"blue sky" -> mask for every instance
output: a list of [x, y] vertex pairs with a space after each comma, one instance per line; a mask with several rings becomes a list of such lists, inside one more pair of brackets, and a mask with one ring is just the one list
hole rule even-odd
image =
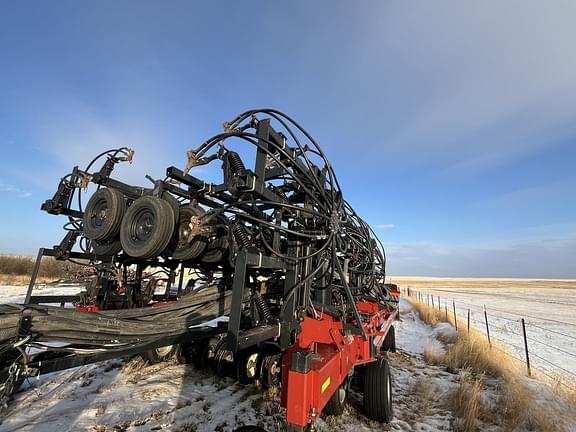
[[185, 165], [185, 151], [221, 130], [222, 122], [249, 108], [275, 107], [297, 118], [316, 138], [331, 159], [347, 199], [375, 229], [387, 248], [389, 275], [576, 277], [576, 121], [576, 25], [576, 4], [571, 1], [540, 2], [523, 0], [474, 2], [424, 1], [397, 1], [191, 2], [185, 1], [1, 2], [0, 20], [0, 253], [35, 254], [38, 247], [59, 243], [63, 220], [40, 212], [39, 205], [53, 193], [60, 177], [76, 164], [84, 165], [97, 151], [124, 144], [136, 150], [135, 163], [119, 173], [125, 178], [145, 185], [144, 174], [161, 177], [167, 165]]

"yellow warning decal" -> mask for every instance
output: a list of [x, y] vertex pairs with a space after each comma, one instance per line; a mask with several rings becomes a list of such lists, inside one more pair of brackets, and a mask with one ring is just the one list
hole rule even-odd
[[329, 386], [331, 382], [331, 378], [329, 376], [324, 382], [321, 387], [321, 393], [324, 393]]

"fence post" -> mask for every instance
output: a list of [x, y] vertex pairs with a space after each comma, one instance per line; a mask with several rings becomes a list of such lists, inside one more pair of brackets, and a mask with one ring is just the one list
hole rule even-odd
[[522, 325], [522, 329], [524, 341], [525, 351], [528, 376], [531, 376], [531, 372], [529, 354], [526, 332], [525, 323], [525, 321], [523, 317], [521, 320]]
[[447, 308], [447, 304], [445, 301], [445, 307], [446, 321], [448, 321], [448, 315]]
[[438, 301], [439, 313], [441, 313], [441, 307], [440, 296], [438, 296]]
[[488, 341], [490, 346], [491, 346], [491, 340], [490, 336], [488, 320], [487, 315], [486, 308], [484, 304], [484, 310], [485, 322], [487, 334]]
[[468, 307], [467, 316], [467, 330], [469, 334], [470, 332], [470, 310]]
[[453, 298], [453, 304], [454, 320], [454, 325], [456, 330], [458, 330], [458, 328], [456, 314], [455, 302]]
[[434, 297], [432, 294], [431, 298], [432, 302], [432, 308], [434, 309], [435, 308], [434, 301]]

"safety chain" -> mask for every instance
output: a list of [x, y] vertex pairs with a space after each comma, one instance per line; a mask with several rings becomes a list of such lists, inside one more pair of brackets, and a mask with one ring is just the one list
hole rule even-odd
[[4, 413], [7, 409], [9, 400], [13, 392], [17, 382], [20, 375], [20, 365], [16, 360], [10, 367], [8, 373], [8, 377], [5, 383], [0, 386], [0, 414]]

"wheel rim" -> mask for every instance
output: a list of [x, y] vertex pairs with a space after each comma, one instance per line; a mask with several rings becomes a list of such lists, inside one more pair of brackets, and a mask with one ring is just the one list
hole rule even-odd
[[256, 369], [258, 361], [258, 353], [252, 353], [248, 358], [246, 364], [246, 373], [247, 377], [253, 379], [256, 375]]
[[147, 208], [142, 208], [135, 214], [131, 222], [130, 227], [130, 238], [137, 244], [141, 244], [147, 242], [150, 238], [154, 228], [155, 224], [155, 217], [154, 213]]
[[156, 351], [159, 357], [163, 358], [168, 356], [172, 351], [173, 347], [172, 345], [168, 346], [162, 347], [156, 349]]
[[346, 398], [346, 390], [345, 386], [340, 386], [338, 390], [338, 396], [340, 404], [343, 404]]
[[269, 380], [272, 385], [277, 385], [279, 382], [278, 375], [280, 371], [279, 363], [278, 359], [273, 359], [270, 365], [270, 378]]
[[178, 236], [178, 249], [182, 249], [188, 247], [189, 239], [191, 231], [191, 218], [186, 218], [180, 221]]
[[101, 198], [94, 207], [91, 216], [90, 221], [92, 228], [99, 229], [107, 222], [109, 210], [107, 201]]

